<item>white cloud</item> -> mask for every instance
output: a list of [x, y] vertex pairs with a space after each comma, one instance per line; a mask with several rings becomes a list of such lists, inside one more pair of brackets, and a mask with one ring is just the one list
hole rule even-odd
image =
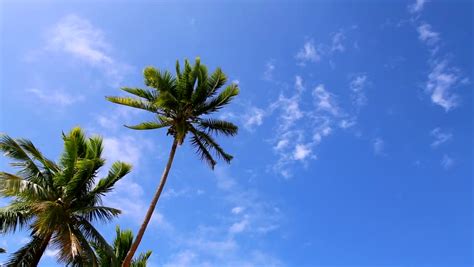
[[304, 90], [303, 81], [302, 77], [298, 75], [295, 78], [295, 87], [298, 92], [302, 92]]
[[460, 84], [460, 77], [457, 73], [455, 69], [448, 69], [446, 61], [442, 61], [434, 64], [432, 69], [428, 76], [428, 80], [425, 88], [426, 92], [430, 94], [432, 102], [444, 108], [446, 112], [447, 112], [458, 106], [459, 102], [458, 100], [459, 98], [456, 94], [452, 93], [452, 89], [456, 86]]
[[296, 59], [299, 60], [300, 64], [304, 65], [307, 62], [317, 62], [320, 60], [320, 56], [318, 52], [315, 47], [314, 42], [313, 40], [309, 40], [304, 43], [304, 44], [303, 48], [296, 54]]
[[303, 160], [308, 156], [311, 154], [311, 149], [306, 145], [301, 144], [297, 144], [294, 151], [293, 156], [294, 159], [297, 160]]
[[375, 138], [373, 142], [373, 148], [375, 155], [384, 155], [385, 153], [385, 142], [384, 140], [380, 138]]
[[142, 150], [140, 145], [138, 145], [141, 141], [140, 142], [134, 137], [130, 135], [127, 135], [119, 137], [107, 137], [103, 139], [104, 150], [103, 153], [104, 158], [109, 162], [113, 162], [118, 160], [137, 166], [141, 157]]
[[74, 96], [66, 93], [62, 91], [48, 91], [41, 90], [37, 88], [31, 88], [26, 91], [32, 94], [36, 97], [42, 102], [47, 104], [51, 104], [57, 106], [55, 107], [60, 106], [64, 107], [67, 106], [80, 102], [84, 100], [84, 97], [81, 95], [74, 95]]
[[245, 210], [245, 208], [241, 206], [237, 206], [233, 208], [232, 208], [231, 212], [234, 214], [238, 215], [239, 214]]
[[129, 66], [114, 59], [110, 54], [112, 47], [106, 40], [104, 33], [87, 20], [76, 15], [71, 14], [62, 18], [48, 33], [47, 37], [48, 41], [46, 50], [50, 51], [66, 53], [77, 59], [101, 70], [107, 77], [112, 86], [117, 86], [122, 81], [124, 73], [129, 70]]
[[333, 35], [332, 38], [331, 52], [336, 52], [336, 51], [340, 52], [344, 52], [345, 50], [345, 48], [343, 44], [344, 39], [347, 39], [342, 31], [339, 31]]
[[418, 26], [417, 30], [419, 35], [419, 39], [429, 45], [433, 45], [437, 43], [440, 40], [439, 33], [433, 31], [431, 25], [430, 25], [426, 23], [422, 23], [422, 24]]
[[353, 127], [356, 123], [356, 121], [354, 120], [348, 119], [344, 119], [340, 121], [339, 126], [343, 129], [347, 129]]
[[452, 133], [444, 132], [438, 127], [434, 129], [430, 133], [434, 140], [431, 144], [431, 147], [435, 148], [441, 145], [442, 144], [447, 142], [451, 140], [453, 136]]
[[426, 0], [416, 0], [415, 3], [412, 4], [408, 6], [409, 12], [412, 13], [416, 13], [421, 12], [424, 6], [428, 1]]
[[254, 130], [256, 126], [260, 126], [263, 122], [264, 114], [265, 116], [264, 110], [255, 107], [251, 107], [244, 116], [243, 119], [244, 126], [247, 130], [252, 131]]
[[363, 74], [361, 74], [356, 76], [351, 80], [350, 84], [350, 88], [352, 92], [352, 93], [351, 97], [354, 105], [359, 108], [366, 105], [367, 103], [367, 98], [365, 92], [365, 88], [367, 87], [368, 81], [367, 75]]
[[46, 249], [44, 254], [45, 254], [46, 257], [55, 258], [58, 253], [59, 253], [59, 249]]
[[249, 223], [247, 219], [245, 217], [243, 220], [235, 223], [231, 225], [230, 229], [229, 227], [229, 232], [233, 234], [240, 233], [244, 231]]
[[273, 79], [273, 73], [276, 67], [274, 62], [275, 61], [271, 60], [266, 63], [264, 72], [263, 76], [264, 80], [272, 81]]
[[106, 130], [115, 132], [119, 129], [123, 128], [123, 125], [137, 124], [136, 123], [133, 118], [133, 117], [141, 112], [137, 109], [133, 109], [128, 107], [122, 106], [117, 106], [112, 110], [95, 116], [96, 123], [101, 127]]
[[283, 149], [288, 146], [289, 142], [289, 140], [287, 139], [283, 139], [279, 140], [274, 148], [275, 150], [279, 150]]
[[[303, 83], [303, 79], [300, 75], [296, 76], [294, 85], [296, 89], [290, 97], [280, 94], [278, 100], [271, 104], [267, 112], [269, 116], [274, 113], [277, 113], [277, 124], [275, 136], [273, 140], [273, 149], [278, 158], [276, 162], [270, 169], [289, 179], [292, 175], [292, 171], [291, 167], [297, 162], [301, 162], [307, 166], [306, 158], [318, 159], [314, 152], [317, 145], [320, 144], [323, 138], [329, 136], [333, 131], [335, 127], [347, 127], [351, 126], [355, 123], [352, 118], [348, 118], [335, 100], [336, 96], [329, 92], [323, 84], [318, 85], [311, 93], [313, 101], [311, 106], [304, 105], [303, 99], [311, 99], [309, 93], [302, 89]], [[339, 119], [346, 120], [340, 125]]]
[[335, 116], [339, 114], [339, 108], [334, 99], [334, 96], [328, 92], [325, 88], [323, 84], [319, 84], [313, 91], [313, 96], [318, 110], [326, 111], [330, 113]]
[[62, 50], [94, 65], [105, 64], [109, 64], [113, 63], [113, 59], [104, 51], [109, 48], [109, 44], [105, 40], [104, 36], [101, 30], [95, 27], [88, 21], [76, 15], [68, 15], [60, 20], [51, 31], [51, 35], [49, 41], [49, 45], [51, 49]]
[[267, 201], [259, 197], [258, 193], [246, 187], [242, 187], [236, 182], [230, 187], [221, 188], [220, 183], [221, 178], [235, 180], [229, 174], [226, 167], [215, 173], [218, 188], [223, 191], [223, 203], [231, 206], [232, 215], [226, 218], [223, 218], [222, 223], [217, 222], [210, 225], [198, 225], [197, 230], [183, 234], [177, 231], [173, 237], [177, 244], [178, 251], [170, 256], [164, 266], [170, 267], [177, 266], [183, 267], [214, 266], [281, 266], [281, 261], [274, 257], [259, 250], [251, 250], [245, 245], [246, 241], [241, 243], [242, 237], [246, 240], [256, 235], [262, 235], [278, 229], [281, 215], [278, 208], [267, 203]]
[[197, 257], [196, 253], [195, 253], [190, 250], [184, 250], [172, 256], [173, 260], [164, 264], [163, 267], [183, 267], [198, 266], [196, 262], [195, 261]]
[[234, 179], [229, 175], [225, 168], [217, 166], [216, 167], [214, 171], [218, 188], [222, 190], [229, 190], [235, 187], [236, 183]]
[[446, 168], [446, 170], [451, 168], [454, 164], [454, 159], [453, 159], [447, 155], [445, 155], [447, 154], [443, 155], [443, 157], [441, 161], [441, 165], [445, 170]]

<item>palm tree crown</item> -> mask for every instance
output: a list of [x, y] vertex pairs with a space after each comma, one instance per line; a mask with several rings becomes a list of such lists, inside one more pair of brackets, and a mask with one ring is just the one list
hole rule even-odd
[[[111, 257], [98, 244], [93, 244], [96, 250], [98, 256], [99, 262], [100, 267], [119, 267], [122, 263], [131, 247], [133, 240], [133, 234], [131, 230], [121, 230], [118, 225], [116, 228], [116, 236], [113, 242], [113, 250], [115, 258], [115, 263], [113, 262]], [[134, 267], [146, 267], [147, 261], [153, 252], [149, 251], [140, 254], [138, 258], [132, 261], [131, 266]]]
[[5, 155], [13, 160], [12, 166], [20, 169], [16, 174], [0, 172], [0, 196], [12, 198], [8, 206], [0, 208], [0, 233], [5, 234], [21, 228], [30, 230], [31, 240], [23, 247], [13, 254], [9, 261], [7, 266], [36, 266], [48, 244], [59, 249], [58, 260], [68, 265], [79, 266], [97, 266], [97, 259], [89, 242], [95, 242], [111, 255], [112, 251], [104, 239], [91, 223], [98, 220], [107, 221], [120, 214], [120, 210], [109, 207], [103, 206], [101, 198], [112, 189], [115, 183], [126, 175], [131, 170], [131, 166], [122, 162], [113, 163], [107, 175], [95, 184], [95, 179], [99, 169], [105, 162], [101, 155], [103, 149], [101, 137], [86, 138], [81, 128], [74, 128], [67, 135], [63, 134], [64, 150], [58, 164], [44, 157], [31, 141], [24, 139], [14, 139], [6, 135], [0, 135], [0, 149]]
[[147, 89], [125, 87], [121, 89], [138, 97], [107, 97], [108, 101], [148, 111], [155, 114], [155, 120], [125, 127], [137, 130], [145, 130], [163, 128], [168, 128], [168, 134], [173, 136], [178, 144], [182, 144], [187, 134], [191, 133], [191, 144], [195, 147], [198, 154], [213, 168], [216, 164], [215, 155], [229, 163], [233, 156], [225, 152], [211, 135], [216, 134], [222, 134], [228, 136], [237, 135], [238, 127], [230, 122], [207, 117], [228, 104], [239, 92], [238, 85], [234, 83], [227, 86], [223, 91], [218, 94], [219, 89], [227, 82], [226, 76], [219, 67], [209, 76], [206, 66], [200, 63], [201, 59], [197, 58], [193, 67], [186, 59], [184, 69], [180, 68], [179, 62], [176, 63], [176, 78], [167, 71], [160, 71], [152, 67], [148, 67], [144, 69], [145, 85], [151, 88]]
[[143, 222], [131, 247], [129, 252], [123, 262], [122, 267], [129, 267], [140, 243], [167, 180], [177, 147], [183, 143], [187, 135], [191, 134], [190, 143], [196, 150], [197, 154], [213, 168], [216, 164], [215, 156], [230, 163], [232, 156], [224, 151], [211, 135], [220, 135], [233, 136], [237, 134], [239, 128], [230, 122], [208, 117], [227, 105], [239, 92], [238, 84], [232, 83], [219, 93], [219, 89], [228, 81], [225, 75], [219, 67], [209, 76], [206, 66], [200, 63], [201, 59], [197, 58], [193, 67], [186, 59], [183, 70], [177, 61], [176, 65], [176, 77], [167, 71], [160, 71], [152, 67], [145, 68], [144, 73], [146, 89], [125, 87], [121, 89], [136, 97], [106, 97], [111, 102], [148, 111], [154, 114], [154, 120], [126, 127], [137, 130], [145, 130], [167, 128], [167, 134], [174, 138], [168, 159], [159, 184], [148, 209]]

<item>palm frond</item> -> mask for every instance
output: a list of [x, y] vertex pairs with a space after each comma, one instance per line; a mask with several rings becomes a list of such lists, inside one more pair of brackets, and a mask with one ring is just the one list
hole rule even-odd
[[74, 199], [79, 199], [86, 195], [90, 191], [99, 168], [104, 165], [104, 160], [100, 159], [81, 159], [76, 162], [74, 174], [65, 187], [65, 200], [68, 201]]
[[43, 180], [44, 178], [43, 174], [41, 171], [41, 169], [26, 152], [22, 148], [14, 139], [9, 136], [4, 134], [0, 134], [0, 149], [4, 154], [4, 155], [13, 159], [18, 160], [10, 165], [20, 168], [19, 174], [23, 176], [28, 179], [39, 179]]
[[99, 181], [95, 187], [91, 192], [92, 195], [103, 195], [108, 192], [111, 191], [116, 182], [123, 178], [126, 175], [131, 171], [132, 166], [129, 164], [122, 162], [118, 161], [113, 163], [111, 167], [107, 176]]
[[141, 253], [136, 259], [132, 260], [131, 266], [134, 267], [146, 267], [147, 265], [148, 258], [151, 256], [152, 252], [153, 251], [148, 251], [144, 253]]
[[195, 134], [193, 134], [193, 136], [191, 138], [191, 143], [196, 149], [196, 153], [201, 157], [199, 158], [207, 163], [208, 163], [212, 170], [213, 169], [216, 164], [216, 161], [215, 161], [205, 145], [203, 143], [199, 137]]
[[103, 151], [103, 139], [99, 136], [95, 136], [88, 138], [88, 139], [86, 143], [87, 147], [87, 150], [85, 158], [93, 160], [96, 159], [100, 159]]
[[52, 161], [43, 156], [41, 152], [37, 149], [31, 141], [26, 139], [18, 139], [18, 143], [22, 148], [22, 149], [34, 157], [32, 158], [40, 162], [43, 166], [43, 170], [47, 172], [50, 176], [59, 171], [59, 167]]
[[147, 67], [144, 69], [145, 85], [157, 89], [160, 94], [164, 92], [168, 92], [175, 97], [177, 97], [176, 85], [176, 81], [173, 77], [170, 72], [166, 71], [161, 72], [153, 67]]
[[52, 195], [50, 190], [48, 190], [41, 185], [34, 182], [22, 178], [16, 175], [4, 172], [0, 172], [0, 196], [7, 197], [20, 197], [24, 199], [38, 200], [45, 199]]
[[87, 207], [74, 210], [73, 214], [80, 216], [89, 221], [108, 221], [121, 214], [121, 211], [118, 209], [102, 206], [94, 206], [92, 207]]
[[227, 87], [216, 97], [212, 99], [204, 104], [197, 107], [195, 111], [195, 115], [209, 114], [217, 111], [229, 103], [234, 97], [238, 95], [239, 91], [238, 87], [236, 84], [232, 84]]
[[35, 220], [31, 223], [30, 227], [35, 235], [44, 235], [52, 230], [56, 229], [60, 225], [68, 223], [69, 219], [69, 212], [63, 207], [63, 203], [61, 199], [55, 201], [48, 201], [34, 202], [30, 204], [31, 211], [35, 216]]
[[65, 223], [61, 225], [60, 224], [60, 228], [56, 230], [55, 234], [52, 239], [52, 243], [55, 248], [60, 249], [57, 257], [59, 261], [69, 265], [77, 265], [82, 262], [81, 256], [82, 250], [81, 242], [78, 237], [73, 225], [68, 224], [70, 223]]
[[213, 138], [205, 132], [193, 129], [193, 134], [204, 144], [206, 148], [211, 149], [213, 150], [218, 157], [224, 160], [229, 164], [233, 157], [229, 154], [227, 154]]
[[116, 236], [113, 242], [113, 244], [114, 252], [119, 262], [122, 262], [125, 258], [132, 245], [133, 239], [133, 234], [131, 230], [121, 230], [119, 226], [117, 226], [116, 229]]
[[218, 90], [220, 88], [227, 82], [227, 78], [225, 74], [222, 72], [221, 68], [217, 68], [209, 78], [207, 84], [207, 91], [206, 98], [214, 96]]
[[150, 122], [144, 122], [136, 125], [128, 126], [130, 125], [125, 125], [126, 128], [137, 130], [148, 130], [157, 129], [169, 126], [169, 123], [152, 121]]
[[44, 245], [45, 240], [37, 236], [33, 236], [31, 240], [26, 244], [10, 256], [10, 257], [6, 263], [6, 266], [11, 267], [20, 267], [35, 266], [35, 260], [40, 257], [43, 252], [41, 249]]
[[207, 69], [205, 65], [200, 65], [197, 74], [198, 78], [198, 82], [197, 87], [192, 96], [191, 102], [195, 105], [196, 105], [200, 104], [204, 102], [208, 96], [209, 87], [208, 78], [208, 73]]
[[56, 175], [53, 180], [55, 187], [60, 187], [66, 185], [69, 181], [74, 175], [76, 164], [77, 158], [82, 158], [86, 155], [87, 151], [87, 145], [85, 135], [81, 128], [76, 127], [71, 130], [67, 135], [63, 134], [64, 150], [61, 156], [60, 161], [60, 165], [62, 169], [61, 175]]
[[117, 97], [109, 96], [105, 98], [111, 102], [122, 105], [131, 107], [148, 111], [152, 112], [156, 112], [157, 111], [157, 107], [151, 102], [138, 99], [130, 97]]
[[88, 241], [88, 243], [92, 244], [96, 247], [100, 248], [101, 251], [110, 258], [111, 262], [114, 263], [118, 262], [116, 259], [114, 252], [112, 248], [107, 242], [105, 239], [91, 223], [87, 220], [83, 218], [78, 218], [78, 222], [77, 220], [78, 226], [80, 231], [83, 235]]
[[19, 202], [13, 201], [10, 205], [0, 208], [0, 234], [11, 233], [28, 225], [29, 222], [33, 215], [30, 209], [30, 204], [23, 202]]
[[138, 88], [124, 87], [121, 88], [121, 89], [136, 96], [140, 97], [150, 102], [154, 102], [157, 96], [156, 92], [150, 90]]
[[238, 132], [238, 127], [232, 123], [227, 121], [215, 119], [201, 119], [199, 122], [199, 126], [209, 133], [222, 134], [226, 135], [227, 136], [235, 136]]

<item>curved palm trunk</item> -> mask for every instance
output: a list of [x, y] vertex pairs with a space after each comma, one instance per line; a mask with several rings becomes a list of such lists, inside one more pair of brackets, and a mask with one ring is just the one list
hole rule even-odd
[[43, 239], [39, 248], [37, 249], [39, 250], [34, 251], [33, 260], [32, 258], [31, 266], [36, 266], [38, 265], [40, 260], [46, 249], [52, 236], [52, 233], [50, 233]]
[[129, 267], [132, 259], [141, 241], [145, 231], [154, 211], [159, 198], [164, 187], [172, 164], [177, 147], [178, 142], [175, 138], [172, 146], [169, 156], [167, 164], [164, 170], [158, 187], [156, 191], [146, 214], [143, 222], [137, 234], [137, 236], [130, 249], [122, 264], [122, 267]]

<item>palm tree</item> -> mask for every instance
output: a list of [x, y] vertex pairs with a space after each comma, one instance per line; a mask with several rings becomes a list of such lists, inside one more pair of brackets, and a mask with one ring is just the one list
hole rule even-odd
[[[133, 234], [131, 230], [126, 230], [122, 231], [118, 225], [116, 228], [116, 236], [113, 242], [113, 249], [115, 258], [115, 262], [113, 262], [111, 257], [97, 244], [93, 244], [96, 250], [98, 257], [100, 267], [120, 267], [128, 252], [129, 251], [133, 241]], [[141, 253], [138, 258], [132, 261], [131, 266], [134, 267], [146, 267], [147, 261], [151, 255], [152, 251], [148, 251], [145, 253]]]
[[233, 159], [231, 155], [227, 154], [211, 135], [220, 134], [228, 136], [233, 136], [237, 134], [238, 130], [237, 126], [229, 122], [208, 117], [209, 115], [216, 112], [228, 104], [239, 92], [238, 84], [233, 83], [227, 86], [223, 91], [218, 94], [219, 89], [226, 83], [227, 78], [219, 67], [209, 76], [206, 66], [201, 63], [198, 57], [193, 67], [186, 59], [184, 69], [180, 68], [179, 62], [176, 63], [176, 77], [167, 71], [160, 71], [152, 67], [147, 67], [144, 71], [145, 85], [150, 88], [145, 89], [125, 87], [121, 89], [138, 97], [107, 97], [108, 100], [114, 103], [144, 110], [153, 113], [154, 120], [126, 127], [137, 130], [147, 130], [163, 128], [167, 128], [167, 134], [172, 136], [173, 140], [168, 160], [159, 184], [134, 242], [122, 266], [128, 267], [139, 245], [167, 179], [177, 147], [182, 145], [187, 135], [191, 134], [190, 143], [196, 150], [197, 154], [213, 168], [216, 164], [215, 155], [228, 163]]
[[6, 253], [6, 250], [2, 248], [0, 248], [0, 253]]
[[106, 177], [100, 180], [95, 185], [95, 179], [99, 169], [105, 162], [101, 155], [103, 149], [101, 137], [86, 138], [83, 131], [79, 128], [74, 128], [66, 136], [63, 132], [64, 150], [58, 163], [49, 160], [35, 147], [31, 141], [24, 139], [14, 139], [6, 135], [0, 135], [0, 149], [5, 155], [13, 160], [12, 166], [20, 169], [16, 174], [0, 172], [0, 196], [7, 197], [12, 199], [8, 206], [0, 208], [0, 233], [12, 233], [19, 229], [26, 229], [30, 230], [31, 241], [14, 253], [8, 261], [7, 266], [36, 266], [48, 245], [59, 249], [58, 260], [68, 265], [78, 266], [97, 266], [97, 260], [93, 250], [89, 243], [94, 242], [98, 244], [109, 254], [113, 255], [112, 249], [92, 224], [95, 221], [108, 221], [120, 214], [120, 210], [102, 205], [102, 197], [113, 189], [114, 184], [126, 175], [131, 170], [131, 166], [122, 162], [113, 163]]

